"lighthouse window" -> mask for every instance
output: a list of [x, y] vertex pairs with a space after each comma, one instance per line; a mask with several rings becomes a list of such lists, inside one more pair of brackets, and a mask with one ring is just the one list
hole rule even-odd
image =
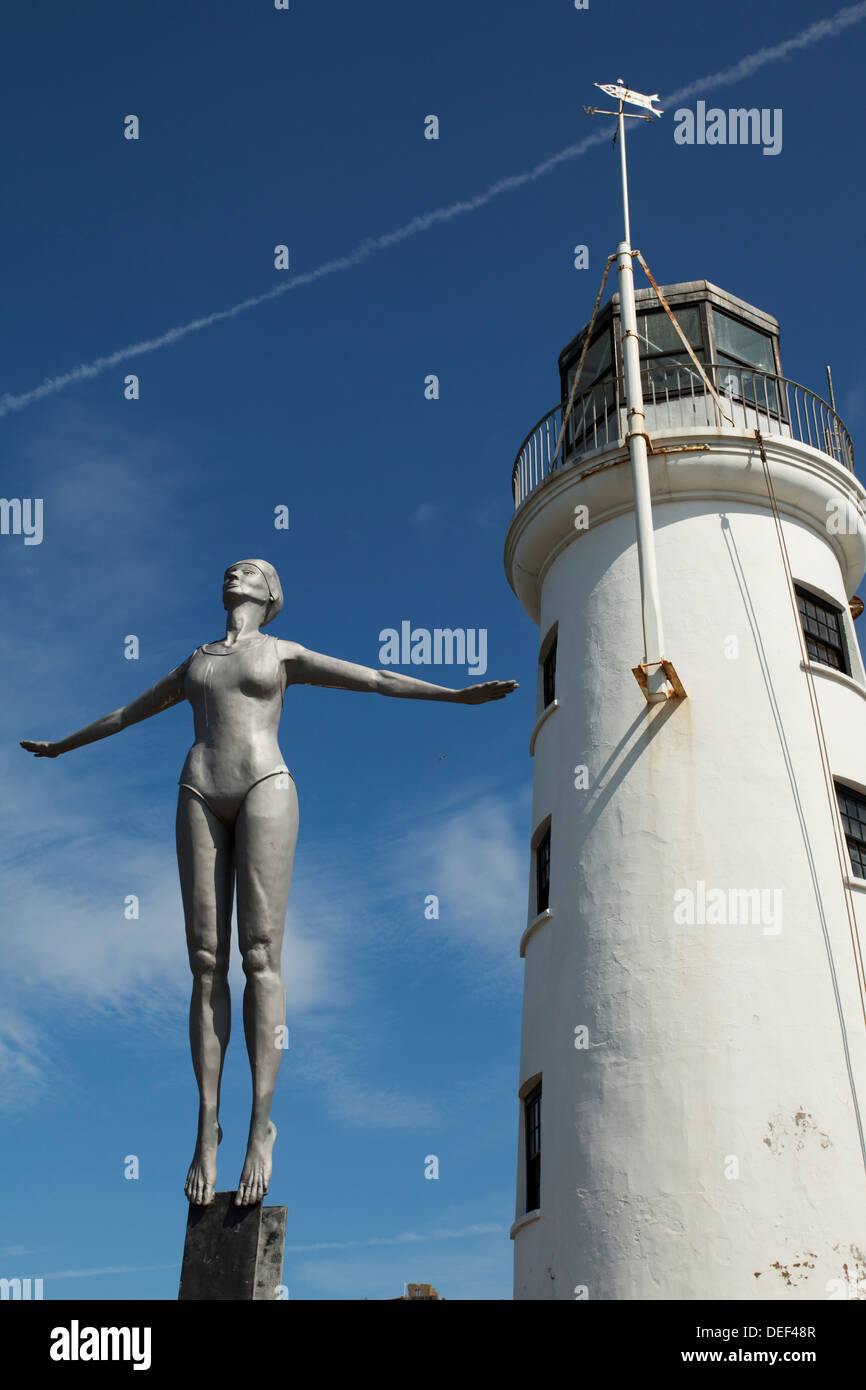
[[774, 374], [775, 370], [772, 342], [769, 336], [714, 308], [713, 313], [717, 359], [721, 362], [726, 361], [753, 367], [762, 372]]
[[537, 846], [536, 853], [536, 878], [537, 900], [537, 913], [541, 913], [547, 910], [549, 905], [550, 871], [550, 832], [549, 827], [544, 836]]
[[[645, 357], [663, 353], [682, 354], [684, 361], [689, 360], [679, 335], [665, 312], [661, 310], [638, 316], [637, 322], [640, 356]], [[680, 327], [690, 345], [699, 351], [702, 346], [699, 312], [696, 307], [685, 307], [674, 312]]]
[[766, 379], [775, 375], [776, 370], [771, 337], [713, 308], [713, 323], [715, 338], [715, 352], [718, 365], [719, 386], [726, 395], [751, 402], [771, 413], [779, 413], [775, 381]]
[[[637, 325], [640, 357], [643, 369], [643, 388], [652, 399], [674, 392], [692, 391], [692, 379], [701, 391], [700, 379], [678, 333], [663, 310], [637, 316]], [[696, 307], [684, 307], [675, 311], [675, 316], [685, 337], [693, 349], [698, 360], [703, 360], [704, 354], [699, 312]]]
[[808, 653], [811, 659], [846, 673], [850, 674], [842, 623], [841, 610], [804, 589], [796, 586], [797, 602]]
[[[610, 373], [612, 360], [611, 351], [610, 328], [604, 328], [598, 333], [588, 349], [584, 362], [578, 389], [579, 394], [587, 389], [602, 377]], [[580, 358], [581, 346], [568, 373], [568, 391], [570, 392]]]
[[845, 833], [854, 876], [866, 879], [866, 798], [847, 787], [837, 783], [836, 790], [839, 809]]
[[539, 1084], [524, 1100], [525, 1123], [526, 1173], [526, 1212], [540, 1208], [540, 1159], [541, 1137], [541, 1085]]
[[555, 688], [557, 645], [557, 639], [555, 636], [543, 661], [543, 695], [544, 709], [551, 705], [555, 698]]
[[[616, 410], [618, 398], [616, 383], [613, 378], [611, 343], [611, 331], [609, 326], [600, 330], [591, 343], [585, 359], [572, 410], [568, 417], [563, 447], [565, 454], [594, 448], [606, 442]], [[570, 396], [580, 359], [581, 347], [568, 368], [567, 375], [566, 396]]]

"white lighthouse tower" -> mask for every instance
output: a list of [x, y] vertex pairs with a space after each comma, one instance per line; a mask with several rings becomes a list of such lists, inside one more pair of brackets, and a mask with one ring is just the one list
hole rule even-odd
[[861, 940], [866, 941], [866, 677], [853, 624], [863, 605], [853, 595], [866, 570], [866, 491], [854, 475], [851, 441], [832, 405], [783, 375], [777, 320], [705, 280], [634, 292], [628, 224], [617, 254], [620, 290], [560, 353], [561, 401], [528, 435], [513, 469], [515, 512], [505, 546], [508, 581], [539, 630], [529, 905], [520, 951], [525, 967], [520, 1073], [514, 1292], [517, 1299], [814, 1299], [866, 1297], [866, 987]]

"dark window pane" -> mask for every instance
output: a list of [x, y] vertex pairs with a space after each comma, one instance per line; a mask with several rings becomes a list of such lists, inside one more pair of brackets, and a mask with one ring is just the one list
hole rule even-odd
[[[643, 359], [643, 368], [641, 378], [644, 397], [647, 402], [653, 402], [670, 394], [692, 394], [703, 396], [706, 391], [703, 381], [694, 365], [684, 352], [678, 357], [671, 355]], [[703, 357], [702, 351], [698, 350], [696, 356], [700, 362]]]
[[[611, 344], [610, 328], [604, 328], [596, 337], [590, 346], [585, 359], [578, 388], [579, 395], [612, 369]], [[568, 370], [567, 386], [570, 393], [580, 358], [580, 350], [576, 359]]]
[[549, 829], [538, 845], [536, 852], [537, 913], [541, 913], [547, 909], [549, 904], [550, 859], [550, 832]]
[[540, 1205], [541, 1120], [541, 1087], [540, 1085], [524, 1100], [525, 1126], [526, 1181], [526, 1212], [538, 1209]]
[[796, 588], [797, 601], [808, 654], [814, 660], [849, 674], [850, 670], [848, 663], [840, 610], [804, 590]]
[[850, 856], [854, 876], [866, 879], [866, 798], [846, 787], [836, 784], [836, 791], [839, 808]]
[[612, 379], [599, 382], [585, 394], [579, 391], [567, 424], [564, 448], [566, 454], [576, 449], [585, 450], [601, 446], [619, 438], [620, 422], [618, 409], [621, 402], [617, 382]]
[[852, 869], [854, 876], [866, 879], [866, 846], [853, 841], [849, 841], [849, 847], [852, 863]]
[[[674, 352], [688, 359], [682, 341], [664, 310], [637, 315], [637, 325], [640, 356]], [[702, 345], [699, 310], [695, 307], [685, 307], [673, 311], [683, 333], [690, 345], [698, 349]]]
[[548, 707], [553, 701], [555, 697], [555, 683], [557, 648], [557, 640], [555, 637], [545, 658], [543, 668], [543, 696], [544, 708]]
[[754, 367], [762, 372], [773, 374], [775, 370], [772, 342], [769, 336], [714, 308], [713, 313], [717, 358], [729, 358]]

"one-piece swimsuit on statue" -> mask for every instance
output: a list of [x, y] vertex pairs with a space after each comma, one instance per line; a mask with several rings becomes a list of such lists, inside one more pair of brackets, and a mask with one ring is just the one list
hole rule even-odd
[[284, 669], [278, 655], [278, 639], [259, 632], [257, 637], [221, 651], [202, 645], [187, 659], [184, 677], [184, 692], [194, 711], [195, 738], [179, 778], [179, 784], [197, 796], [229, 830], [233, 828], [245, 796], [254, 785], [272, 776], [291, 775], [283, 760], [276, 737], [286, 685]]

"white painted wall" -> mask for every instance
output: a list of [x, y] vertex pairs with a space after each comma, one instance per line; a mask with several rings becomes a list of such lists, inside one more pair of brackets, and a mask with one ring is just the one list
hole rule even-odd
[[[666, 650], [688, 692], [688, 700], [648, 707], [630, 670], [643, 655], [629, 465], [621, 448], [594, 460], [594, 471], [560, 470], [516, 514], [505, 545], [508, 577], [543, 636], [558, 622], [557, 708], [536, 733], [533, 828], [552, 815], [551, 913], [524, 938], [525, 980], [520, 1079], [522, 1091], [542, 1074], [541, 1213], [524, 1218], [525, 1173], [521, 1108], [515, 1229], [515, 1298], [572, 1300], [583, 1285], [591, 1299], [763, 1299], [848, 1297], [866, 1273], [866, 1175], [843, 1039], [845, 1031], [854, 1083], [866, 1115], [866, 1030], [807, 682], [759, 457], [749, 437], [708, 430], [665, 440], [670, 448], [699, 439], [706, 452], [655, 455], [650, 463]], [[779, 438], [766, 441], [795, 578], [844, 605], [866, 569], [865, 538], [827, 533], [827, 500], [841, 491], [866, 504], [866, 493], [850, 473], [807, 446]], [[866, 685], [849, 616], [854, 680], [815, 674], [834, 774], [866, 789]], [[674, 921], [675, 893], [702, 881], [710, 888], [781, 890], [782, 924], [686, 925]], [[574, 531], [572, 517], [579, 502], [590, 507], [590, 530]], [[866, 896], [858, 885], [853, 892], [866, 944]], [[575, 765], [589, 766], [589, 790], [573, 788]], [[589, 1050], [574, 1049], [574, 1029], [589, 1027]], [[527, 924], [536, 918], [532, 865]]]

